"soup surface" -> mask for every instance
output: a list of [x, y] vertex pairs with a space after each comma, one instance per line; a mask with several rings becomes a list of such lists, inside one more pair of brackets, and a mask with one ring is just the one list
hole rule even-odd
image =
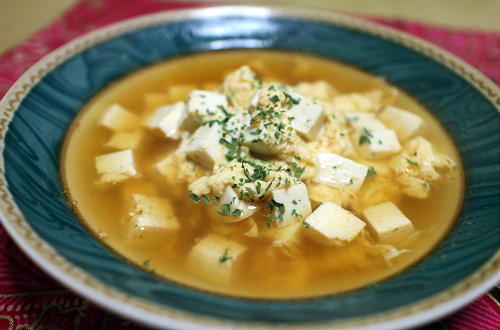
[[451, 226], [460, 205], [463, 181], [458, 154], [443, 128], [420, 104], [382, 79], [330, 60], [296, 53], [245, 50], [198, 54], [166, 61], [132, 74], [108, 87], [90, 101], [75, 121], [65, 143], [62, 160], [62, 174], [70, 200], [84, 223], [107, 245], [136, 265], [167, 279], [204, 290], [236, 296], [264, 298], [298, 298], [343, 292], [375, 283], [394, 275], [422, 258], [441, 240]]

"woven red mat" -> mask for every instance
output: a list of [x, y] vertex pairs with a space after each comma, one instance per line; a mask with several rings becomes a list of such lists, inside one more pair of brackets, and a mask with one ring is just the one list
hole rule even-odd
[[[144, 328], [113, 315], [74, 294], [53, 280], [30, 261], [19, 249], [7, 235], [4, 229], [0, 225], [0, 329], [139, 329]], [[57, 47], [82, 34], [99, 27], [127, 18], [157, 11], [191, 7], [196, 4], [185, 2], [172, 2], [148, 0], [81, 0], [57, 20], [25, 41], [0, 56], [0, 98], [22, 73], [46, 54]], [[440, 46], [475, 66], [498, 84], [500, 84], [500, 67], [499, 62], [500, 34], [481, 31], [449, 29], [408, 21], [368, 18], [370, 20], [410, 33]], [[465, 329], [500, 330], [500, 306], [498, 302], [500, 289], [496, 287], [488, 294], [447, 318], [426, 327], [430, 329]]]

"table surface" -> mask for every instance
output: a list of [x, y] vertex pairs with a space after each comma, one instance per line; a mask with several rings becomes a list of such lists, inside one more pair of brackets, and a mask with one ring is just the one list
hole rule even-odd
[[[500, 0], [408, 0], [404, 1], [398, 0], [341, 0], [275, 0], [259, 1], [237, 0], [230, 1], [226, 0], [218, 0], [223, 3], [254, 3], [298, 5], [306, 5], [316, 7], [321, 7], [358, 14], [365, 14], [393, 18], [411, 19], [451, 27], [490, 30], [499, 30]], [[78, 0], [0, 0], [0, 53], [20, 42], [36, 31], [44, 27], [74, 4]], [[101, 0], [83, 0], [97, 3]]]

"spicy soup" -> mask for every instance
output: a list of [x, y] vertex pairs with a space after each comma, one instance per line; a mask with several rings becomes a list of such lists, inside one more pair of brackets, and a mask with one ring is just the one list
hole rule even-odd
[[192, 55], [165, 61], [132, 74], [109, 86], [90, 101], [75, 120], [65, 142], [61, 169], [67, 193], [75, 211], [97, 238], [132, 263], [166, 279], [203, 290], [242, 297], [267, 298], [298, 298], [345, 292], [381, 281], [412, 265], [432, 250], [452, 225], [460, 205], [463, 187], [460, 161], [453, 143], [438, 121], [417, 102], [382, 79], [335, 61], [303, 54], [269, 51], [236, 50]]

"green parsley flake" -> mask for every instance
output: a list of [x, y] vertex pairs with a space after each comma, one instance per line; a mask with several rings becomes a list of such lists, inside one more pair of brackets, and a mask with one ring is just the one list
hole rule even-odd
[[359, 145], [366, 143], [370, 144], [373, 137], [373, 136], [370, 130], [369, 130], [365, 127], [363, 128], [363, 132], [360, 136], [358, 141]]
[[151, 260], [150, 258], [148, 259], [143, 261], [143, 266], [145, 267], [149, 267], [150, 265]]
[[273, 95], [273, 96], [269, 98], [270, 101], [274, 103], [276, 103], [280, 101], [279, 97], [277, 95]]
[[406, 157], [407, 158], [405, 158], [407, 162], [409, 165], [418, 167], [419, 165], [419, 163], [411, 160], [410, 159]]
[[374, 167], [372, 166], [370, 166], [367, 172], [367, 179], [372, 179], [376, 174], [377, 176], [377, 173]]
[[190, 194], [189, 192], [188, 197], [193, 200], [194, 203], [199, 203], [200, 199], [200, 197], [195, 194], [191, 193]]
[[229, 255], [229, 250], [227, 249], [226, 248], [222, 256], [220, 256], [218, 260], [220, 264], [221, 263], [224, 263], [229, 260], [232, 260], [233, 258], [233, 257]]
[[288, 99], [295, 105], [299, 104], [300, 103], [300, 99], [296, 98], [298, 99], [293, 98], [292, 96], [287, 93], [283, 92], [283, 93], [287, 99]]

